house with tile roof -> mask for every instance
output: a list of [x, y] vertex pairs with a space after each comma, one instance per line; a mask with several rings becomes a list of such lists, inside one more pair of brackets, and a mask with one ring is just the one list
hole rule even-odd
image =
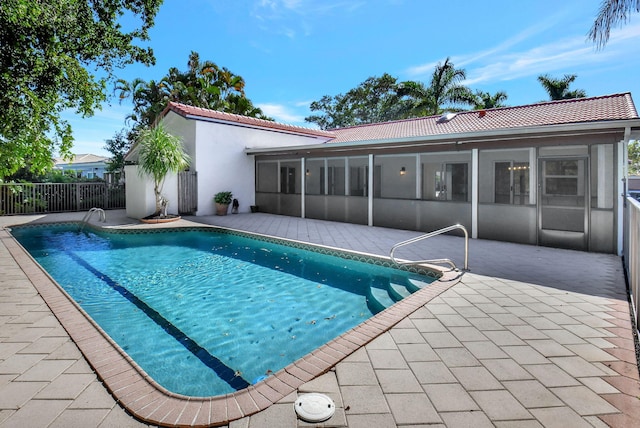
[[68, 160], [63, 158], [58, 158], [54, 159], [54, 169], [66, 171], [75, 171], [78, 177], [93, 178], [103, 178], [106, 171], [109, 158], [92, 154], [74, 154], [72, 159]]
[[[192, 157], [191, 174], [197, 173], [197, 215], [213, 215], [213, 194], [229, 189], [240, 202], [240, 212], [248, 212], [250, 205], [269, 213], [429, 232], [457, 223], [464, 225], [472, 237], [620, 254], [622, 246], [622, 217], [626, 191], [626, 149], [628, 140], [640, 138], [640, 119], [629, 92], [604, 96], [538, 103], [529, 105], [463, 112], [328, 130], [316, 130], [171, 103], [161, 117], [167, 129], [183, 138], [187, 151]], [[131, 217], [142, 217], [153, 211], [153, 192], [149, 195], [149, 183], [132, 186], [135, 197], [127, 198], [127, 210]], [[167, 188], [178, 201], [183, 192], [176, 178]], [[133, 151], [128, 160], [136, 160]]]

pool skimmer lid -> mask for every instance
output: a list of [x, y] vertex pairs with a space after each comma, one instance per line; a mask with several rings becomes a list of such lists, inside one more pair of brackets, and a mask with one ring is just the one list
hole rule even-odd
[[327, 420], [332, 417], [335, 412], [335, 405], [332, 399], [324, 394], [314, 393], [310, 393], [306, 394], [300, 395], [294, 404], [295, 410], [299, 418], [306, 422], [322, 422]]

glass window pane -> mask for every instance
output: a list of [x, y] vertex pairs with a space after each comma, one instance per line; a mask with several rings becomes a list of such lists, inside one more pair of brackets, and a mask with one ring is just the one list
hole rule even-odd
[[552, 178], [547, 177], [545, 183], [545, 194], [550, 195], [555, 195], [578, 196], [578, 178], [558, 178], [560, 177]]
[[[470, 186], [469, 169], [471, 158], [471, 152], [462, 151], [455, 153], [432, 153], [419, 155], [420, 165], [420, 170], [416, 173], [421, 174], [418, 183], [420, 186], [420, 195], [423, 200], [442, 200], [469, 201], [471, 188]], [[490, 181], [489, 190], [492, 202], [493, 196], [493, 186]], [[493, 164], [490, 164], [488, 177], [493, 175]]]
[[517, 205], [524, 205], [529, 203], [529, 172], [530, 168], [528, 162], [514, 162], [512, 167], [513, 175], [513, 203]]
[[547, 176], [553, 175], [562, 176], [578, 176], [578, 165], [577, 161], [573, 160], [560, 160], [556, 161], [545, 161], [545, 171]]
[[468, 201], [468, 164], [464, 163], [465, 164], [447, 164], [446, 174], [447, 173], [446, 181], [447, 179], [445, 190], [449, 189], [448, 200], [459, 201]]
[[300, 170], [300, 161], [288, 161], [284, 162], [281, 162], [280, 173], [280, 192], [287, 194], [295, 194], [300, 193], [300, 180], [301, 180], [299, 172]]
[[495, 162], [495, 184], [494, 203], [507, 204], [511, 203], [511, 162]]

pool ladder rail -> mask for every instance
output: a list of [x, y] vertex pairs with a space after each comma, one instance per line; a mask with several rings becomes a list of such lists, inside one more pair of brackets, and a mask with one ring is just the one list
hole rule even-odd
[[459, 271], [459, 270], [453, 261], [447, 258], [426, 260], [410, 261], [398, 261], [394, 256], [395, 251], [400, 247], [404, 246], [455, 230], [459, 229], [463, 231], [465, 236], [464, 247], [464, 266], [463, 271], [468, 271], [468, 245], [469, 239], [467, 230], [462, 224], [456, 224], [413, 238], [397, 243], [391, 248], [389, 256], [394, 263], [398, 265], [410, 265], [433, 264], [445, 264], [450, 266], [452, 271]]
[[86, 213], [81, 222], [80, 229], [78, 230], [83, 231], [84, 227], [90, 220], [93, 215], [93, 214], [97, 212], [99, 216], [99, 221], [104, 222], [102, 223], [106, 222], [106, 215], [105, 211], [101, 208], [92, 207], [87, 213]]

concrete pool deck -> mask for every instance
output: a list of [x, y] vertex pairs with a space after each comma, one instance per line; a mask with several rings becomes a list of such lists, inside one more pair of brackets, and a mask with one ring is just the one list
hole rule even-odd
[[[334, 398], [337, 412], [324, 426], [374, 427], [415, 426], [532, 426], [640, 426], [640, 384], [622, 265], [619, 257], [471, 239], [469, 269], [455, 285], [442, 287], [440, 295], [424, 296], [426, 303], [407, 309], [410, 313], [386, 331], [370, 333], [377, 337], [348, 355], [324, 355], [333, 368], [316, 379], [308, 380], [309, 371], [292, 374], [282, 383], [253, 391], [246, 403], [233, 398], [234, 411], [226, 409], [226, 417], [241, 416], [264, 406], [277, 395], [284, 396], [261, 412], [229, 422], [229, 428], [310, 426], [296, 419], [292, 404], [300, 392], [323, 392]], [[23, 260], [16, 260], [13, 239], [0, 230], [0, 426], [59, 427], [145, 426], [122, 409], [91, 368], [101, 361], [87, 362], [80, 351], [95, 359], [82, 340], [73, 341], [49, 308], [58, 303], [42, 297], [30, 278], [44, 276]], [[385, 256], [393, 244], [420, 234], [414, 232], [255, 213], [213, 217], [191, 217], [169, 226], [203, 223]], [[410, 247], [402, 258], [452, 258], [461, 267], [463, 254], [462, 238], [441, 235]], [[214, 421], [215, 405], [195, 402], [154, 417], [175, 425]], [[38, 216], [0, 217], [0, 227], [20, 223], [80, 220], [85, 213]], [[107, 226], [140, 227], [120, 211], [107, 211]]]

